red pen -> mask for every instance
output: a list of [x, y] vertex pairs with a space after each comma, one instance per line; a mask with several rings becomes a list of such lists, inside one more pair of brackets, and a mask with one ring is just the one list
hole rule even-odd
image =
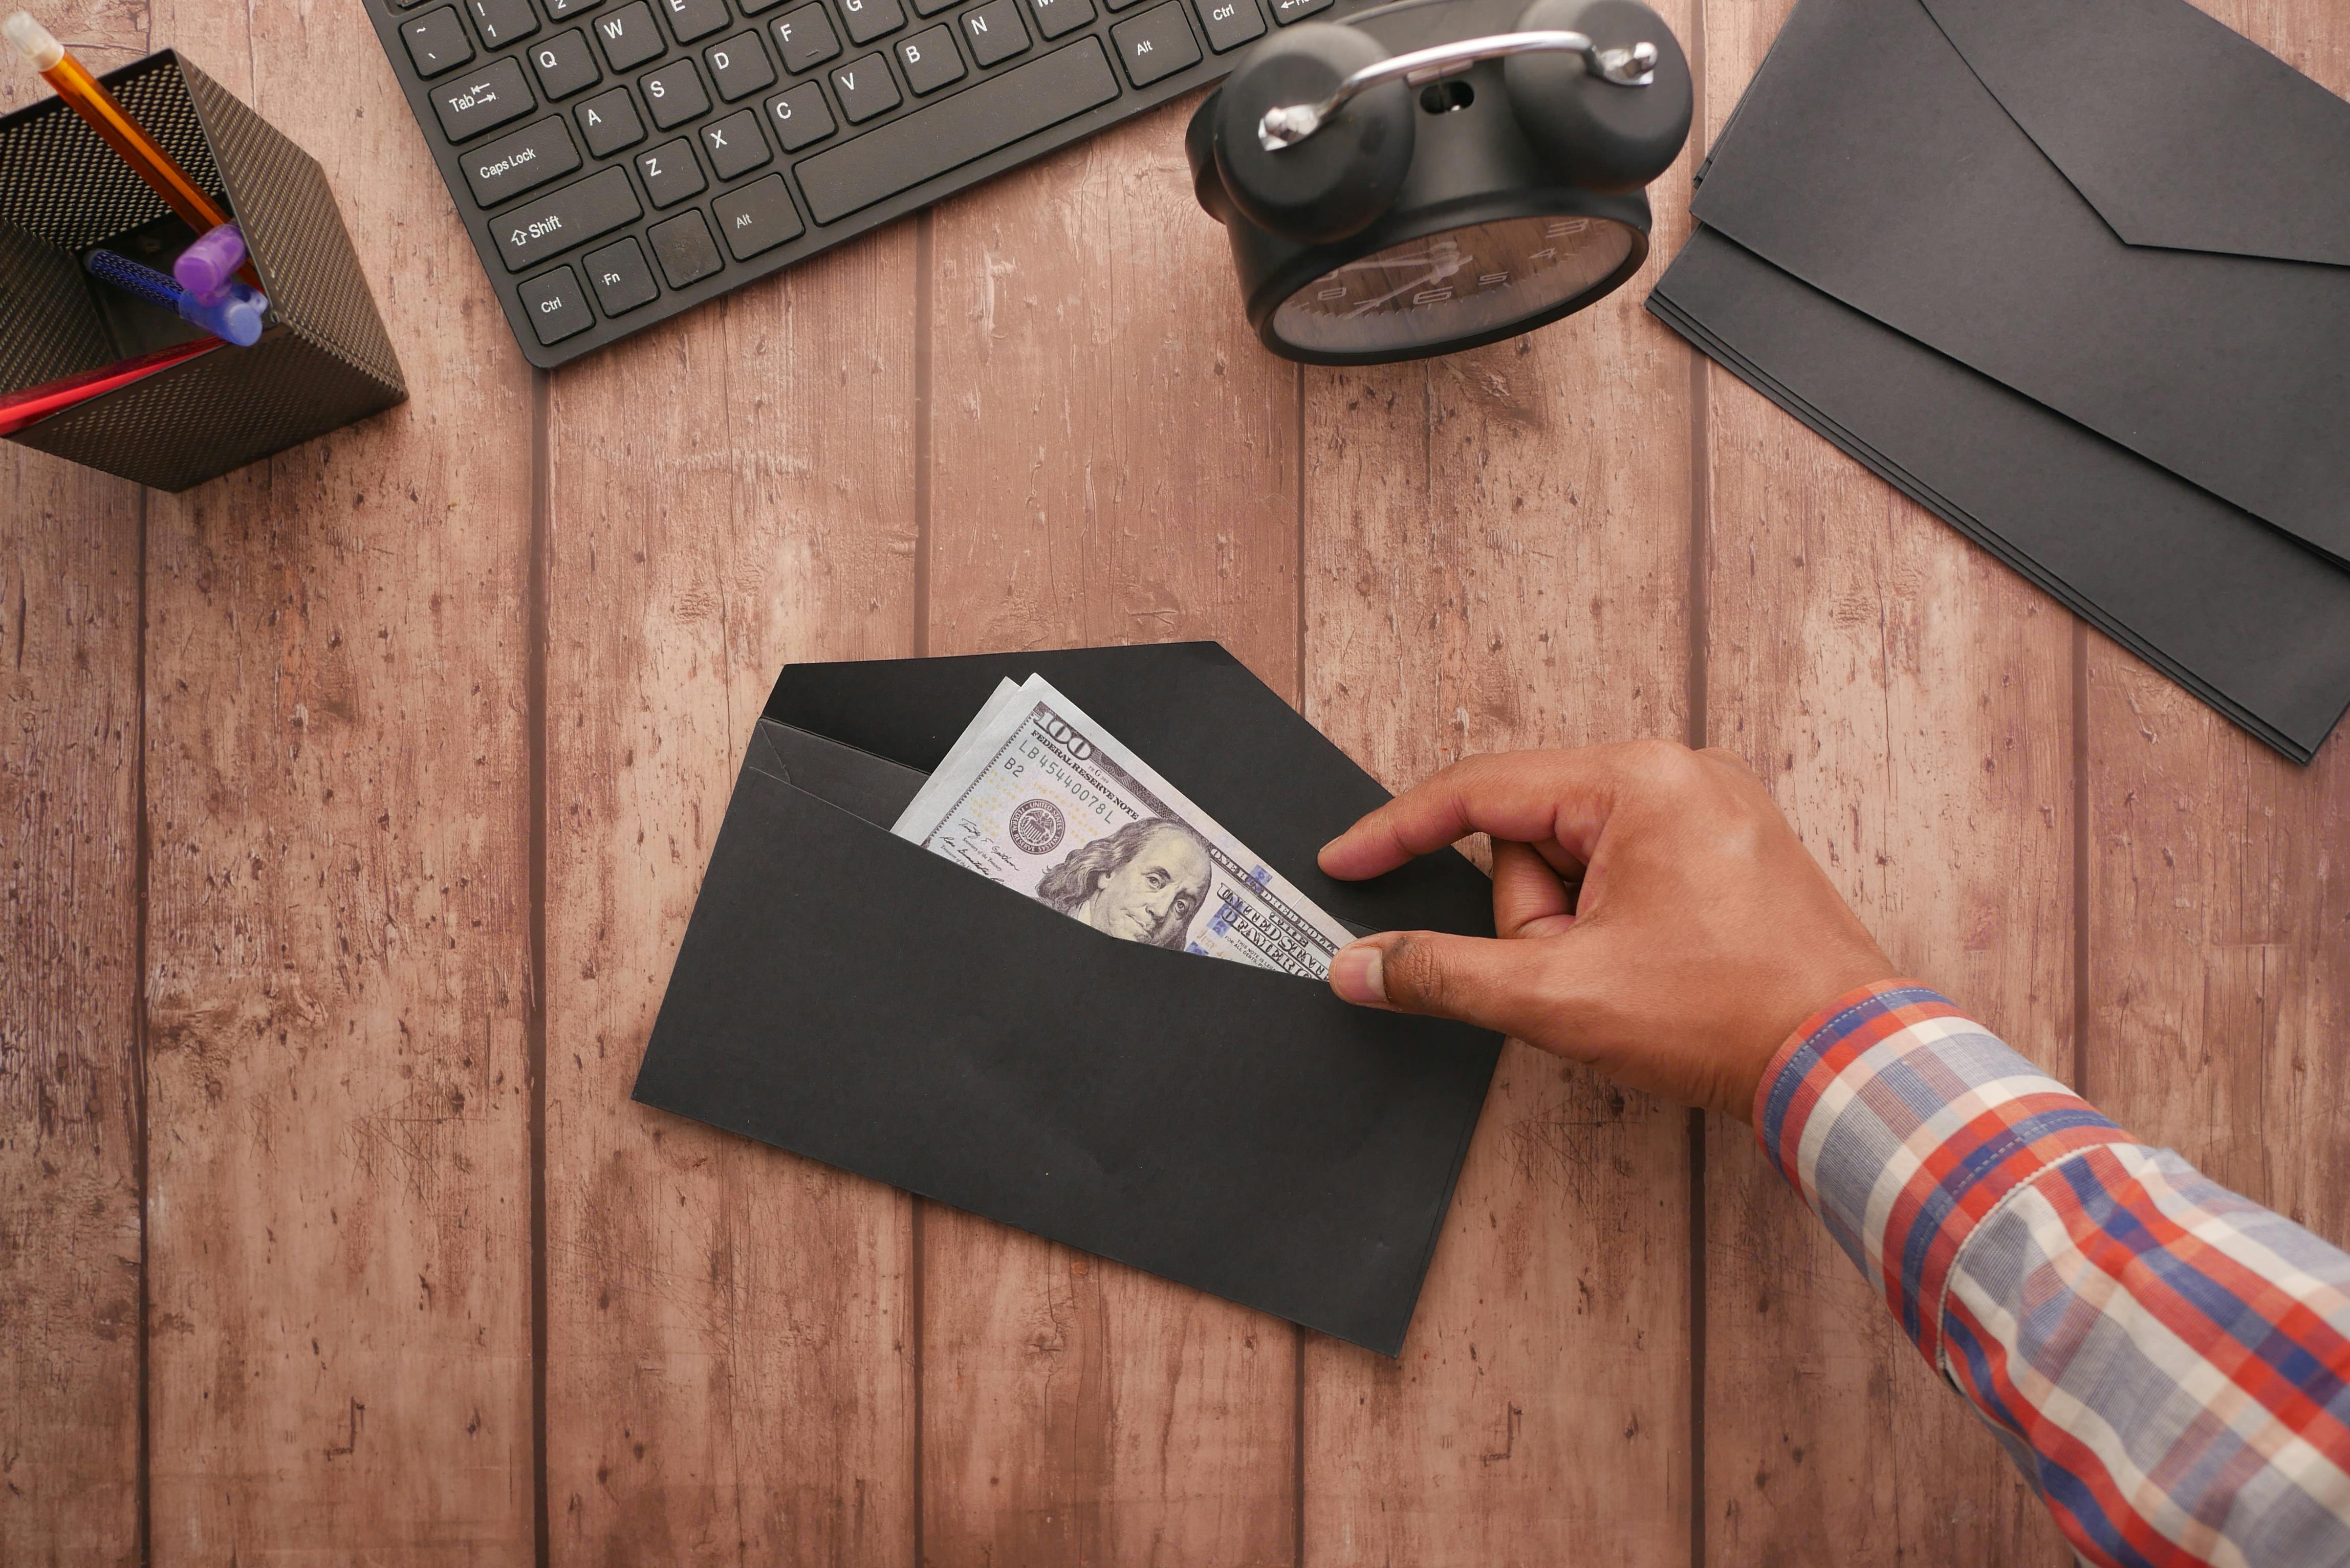
[[222, 339], [207, 336], [129, 359], [0, 396], [0, 437], [10, 436], [46, 418], [134, 382], [182, 361], [224, 347]]

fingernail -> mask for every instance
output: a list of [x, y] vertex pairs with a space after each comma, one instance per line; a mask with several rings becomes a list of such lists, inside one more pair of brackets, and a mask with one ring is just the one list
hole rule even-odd
[[1342, 950], [1331, 960], [1330, 982], [1335, 992], [1344, 1000], [1357, 1004], [1385, 1004], [1387, 1001], [1384, 986], [1382, 949], [1372, 942], [1358, 942]]

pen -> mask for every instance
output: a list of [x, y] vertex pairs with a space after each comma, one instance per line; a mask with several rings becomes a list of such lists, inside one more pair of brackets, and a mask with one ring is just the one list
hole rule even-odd
[[248, 347], [260, 338], [268, 303], [265, 296], [233, 280], [220, 296], [207, 303], [172, 277], [109, 251], [97, 250], [86, 256], [85, 265], [93, 275], [160, 306], [237, 347]]
[[139, 380], [181, 362], [223, 347], [220, 338], [206, 337], [178, 344], [149, 354], [0, 396], [0, 437], [10, 436], [47, 417]]
[[[11, 14], [0, 29], [57, 92], [200, 237], [233, 220], [129, 115], [109, 91], [28, 12]], [[247, 265], [242, 275], [257, 286], [258, 279]]]

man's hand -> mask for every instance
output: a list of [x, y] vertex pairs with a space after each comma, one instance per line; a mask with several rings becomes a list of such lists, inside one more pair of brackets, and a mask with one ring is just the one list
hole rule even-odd
[[1342, 949], [1331, 966], [1332, 988], [1349, 1002], [1470, 1021], [1596, 1067], [1629, 1085], [1751, 1121], [1762, 1073], [1787, 1036], [1809, 1013], [1853, 988], [1898, 974], [1792, 831], [1752, 772], [1731, 753], [1652, 740], [1574, 751], [1485, 755], [1458, 763], [1363, 818], [1320, 852], [1321, 868], [1341, 879], [1367, 878], [1479, 831], [1492, 836], [1496, 940], [1427, 932], [1385, 932]]

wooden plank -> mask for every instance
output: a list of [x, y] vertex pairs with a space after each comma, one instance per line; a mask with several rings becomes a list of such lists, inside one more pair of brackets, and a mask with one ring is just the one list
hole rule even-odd
[[527, 712], [525, 706], [530, 468], [530, 382], [360, 7], [188, 0], [156, 12], [156, 31], [323, 163], [402, 361], [413, 402], [181, 496], [150, 499], [148, 774], [152, 1511], [157, 1563], [367, 1556], [407, 1564], [532, 1561]]
[[[1393, 788], [1467, 754], [1687, 732], [1691, 456], [1689, 354], [1639, 308], [1657, 265], [1678, 246], [1689, 189], [1687, 156], [1655, 186], [1654, 260], [1630, 286], [1568, 321], [1468, 354], [1371, 371], [1308, 371], [1306, 381], [1307, 714]], [[1306, 1345], [1304, 1559], [1309, 1563], [1409, 1563], [1418, 1565], [1680, 1561], [1689, 1542], [1688, 1117], [1679, 1108], [1617, 1090], [1588, 1071], [1514, 1042], [1505, 1049], [1402, 1357], [1393, 1362], [1313, 1335]], [[1687, 39], [1693, 6], [1665, 5], [1667, 21]]]
[[140, 498], [137, 487], [13, 445], [0, 455], [0, 1562], [90, 1565], [133, 1562], [139, 1552], [140, 1242], [137, 934]]
[[2089, 653], [2088, 1014], [2083, 1070], [2094, 1099], [2146, 1141], [2175, 1148], [2214, 1179], [2285, 1213], [2341, 1245], [2350, 1240], [2350, 1076], [2340, 1042], [2350, 1036], [2350, 754], [2338, 733], [2305, 771], [2269, 753], [2119, 647], [2095, 638]]
[[[2072, 1066], [2072, 621], [2066, 612], [1719, 369], [1711, 369], [1709, 737], [1751, 762], [1897, 965], [1928, 980], [2060, 1076]], [[1951, 1562], [2068, 1562], [2045, 1512], [1960, 1401], [1941, 1386], [1861, 1278], [1761, 1156], [1745, 1127], [1719, 1120], [1709, 1128], [1707, 1159], [1706, 1549], [1711, 1561], [1886, 1560], [1927, 1547]], [[1789, 6], [1708, 7], [1707, 118], [1719, 129]]]
[[[87, 1564], [130, 1562], [140, 1551], [140, 1183], [137, 873], [140, 491], [133, 485], [12, 444], [0, 449], [0, 947], [12, 960], [0, 972], [0, 1562]], [[78, 3], [46, 13], [45, 21], [91, 69], [104, 71], [147, 53], [145, 15]], [[0, 78], [0, 114], [48, 94], [37, 77], [13, 69]]]
[[744, 749], [778, 668], [787, 660], [897, 656], [910, 651], [913, 606], [913, 225], [904, 223], [599, 355], [553, 378], [550, 402], [547, 866], [547, 1464], [553, 1562], [899, 1563], [912, 1559], [914, 1434], [910, 1202], [889, 1189], [629, 1102], [628, 1096]]
[[[2093, 1099], [2146, 1140], [2174, 1147], [2216, 1180], [2284, 1212], [2337, 1244], [2350, 1244], [2350, 1066], [2341, 1045], [2350, 1035], [2350, 761], [2339, 731], [2306, 770], [2282, 762], [2102, 636], [2087, 644], [2087, 1006], [2083, 1069]], [[2213, 0], [2204, 8], [2338, 93], [2350, 93], [2350, 16], [2321, 0]]]
[[[1258, 348], [1240, 312], [1220, 229], [1196, 207], [1180, 144], [1187, 99], [936, 210], [928, 652], [1218, 638], [1286, 698], [1297, 699], [1295, 372]], [[952, 1210], [924, 1208], [924, 1553], [938, 1563], [1286, 1563], [1293, 1550], [1295, 1332], [1276, 1320]], [[1159, 760], [1180, 783], [1180, 758]]]

